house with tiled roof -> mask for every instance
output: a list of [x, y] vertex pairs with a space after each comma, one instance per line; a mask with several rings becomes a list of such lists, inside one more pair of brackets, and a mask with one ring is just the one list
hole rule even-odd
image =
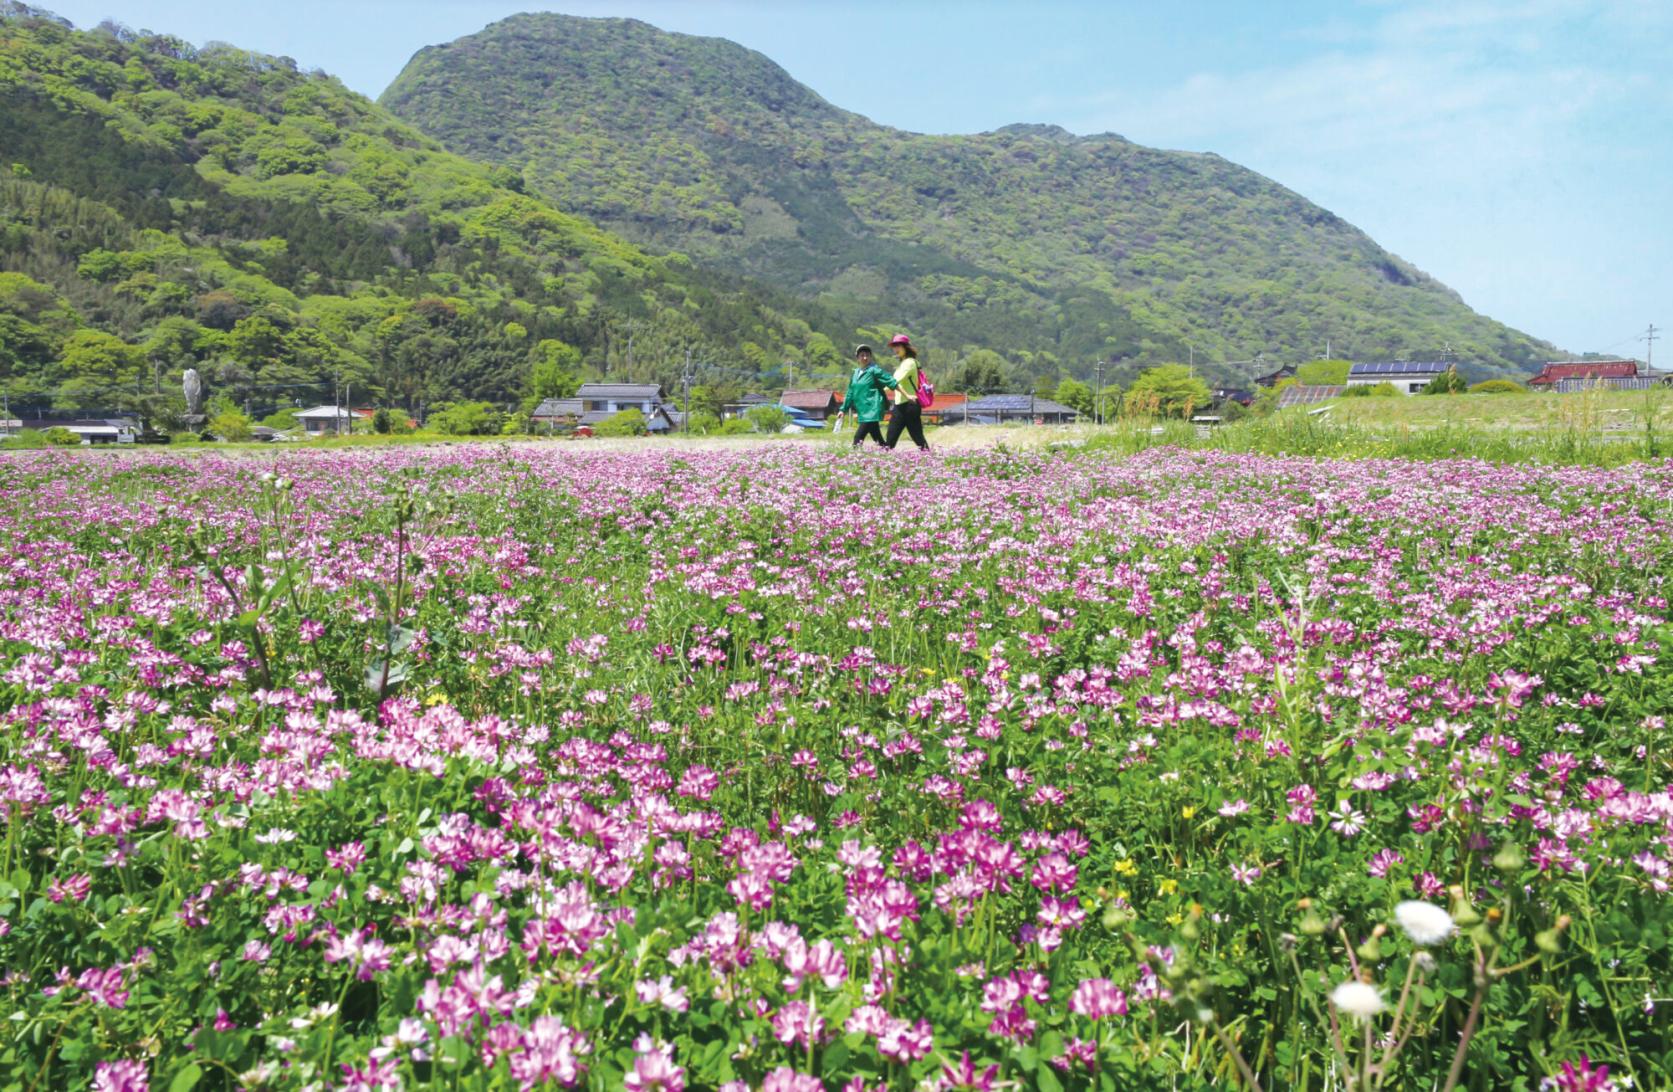
[[835, 391], [816, 389], [786, 390], [780, 399], [780, 404], [794, 410], [816, 421], [824, 421], [839, 411], [841, 404], [841, 396]]
[[[996, 394], [968, 401], [956, 417], [949, 415], [942, 418], [944, 424], [961, 423], [982, 424], [1016, 422], [1049, 424], [1072, 423], [1080, 416], [1074, 408], [1052, 400], [1025, 394]], [[937, 404], [941, 397], [937, 394]]]
[[936, 391], [933, 404], [923, 411], [924, 422], [931, 424], [961, 423], [959, 419], [966, 414], [970, 399], [969, 395], [962, 393]]
[[1528, 381], [1528, 385], [1537, 389], [1566, 389], [1575, 389], [1575, 383], [1607, 386], [1610, 380], [1634, 379], [1640, 374], [1637, 360], [1605, 360], [1600, 361], [1565, 361], [1545, 363], [1541, 372]]

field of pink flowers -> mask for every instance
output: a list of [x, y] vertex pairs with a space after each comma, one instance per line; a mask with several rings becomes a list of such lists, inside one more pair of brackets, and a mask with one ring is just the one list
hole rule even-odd
[[1673, 1084], [1673, 750], [1669, 750], [1673, 462], [1605, 470], [1244, 457], [1163, 449], [1134, 456], [853, 456], [812, 449], [611, 453], [481, 447], [238, 458], [0, 456], [0, 989], [0, 1089], [766, 1089], [1601, 1089]]

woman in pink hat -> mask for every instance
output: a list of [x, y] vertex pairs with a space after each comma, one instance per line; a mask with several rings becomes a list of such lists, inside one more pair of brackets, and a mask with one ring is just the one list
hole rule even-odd
[[885, 448], [894, 449], [902, 431], [906, 431], [920, 450], [928, 451], [928, 445], [924, 435], [918, 392], [920, 377], [920, 369], [916, 351], [907, 334], [896, 334], [890, 343], [899, 363], [894, 373], [895, 387], [889, 425], [884, 443]]

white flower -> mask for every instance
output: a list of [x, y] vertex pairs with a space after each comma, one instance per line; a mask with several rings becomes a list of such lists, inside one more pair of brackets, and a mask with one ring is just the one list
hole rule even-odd
[[1380, 992], [1373, 986], [1357, 981], [1350, 980], [1337, 986], [1331, 993], [1331, 1001], [1337, 1009], [1354, 1016], [1362, 1018], [1368, 1018], [1382, 1011], [1385, 1006]]
[[1455, 925], [1448, 912], [1441, 907], [1421, 901], [1403, 901], [1395, 909], [1396, 922], [1415, 944], [1422, 947], [1429, 947], [1440, 943], [1452, 935]]

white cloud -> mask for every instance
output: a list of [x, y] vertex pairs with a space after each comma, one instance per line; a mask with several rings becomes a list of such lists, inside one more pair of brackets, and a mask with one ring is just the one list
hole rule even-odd
[[1532, 3], [1383, 4], [1292, 33], [1299, 57], [1291, 62], [1191, 73], [1170, 84], [1070, 101], [1036, 102], [1035, 113], [1060, 118], [1074, 131], [1115, 131], [1146, 144], [1216, 152], [1265, 173], [1364, 227], [1385, 245], [1446, 280], [1487, 313], [1578, 349], [1628, 324], [1626, 315], [1673, 297], [1667, 272], [1634, 244], [1646, 231], [1664, 238], [1673, 230], [1673, 204], [1664, 197], [1670, 161], [1664, 135], [1673, 128], [1673, 82], [1658, 72], [1673, 25], [1673, 5], [1542, 0]]

